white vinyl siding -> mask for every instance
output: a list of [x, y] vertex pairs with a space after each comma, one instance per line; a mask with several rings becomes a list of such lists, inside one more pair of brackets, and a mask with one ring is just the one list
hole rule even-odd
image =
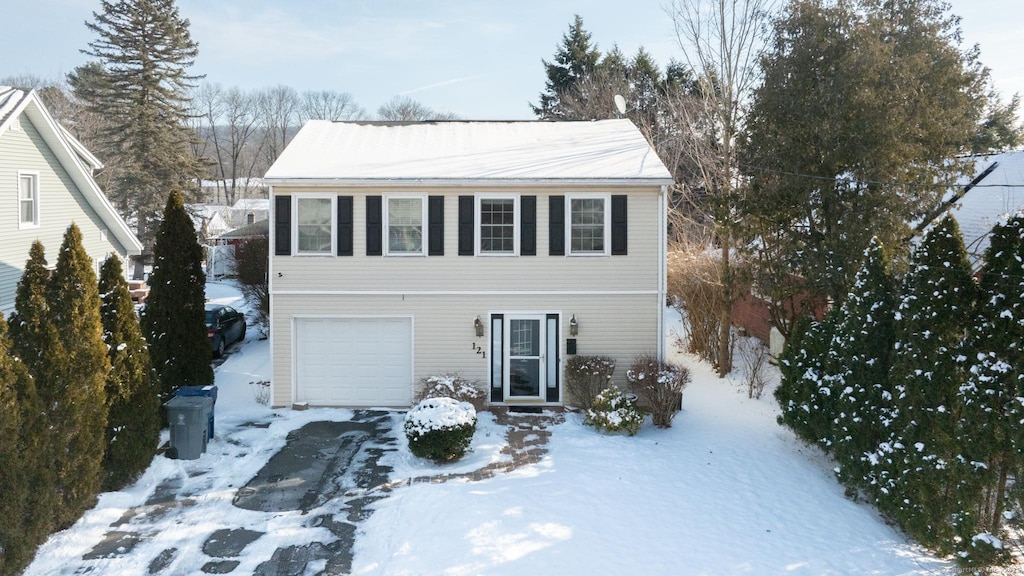
[[385, 203], [386, 241], [386, 254], [391, 255], [424, 255], [426, 251], [426, 212], [427, 204], [425, 196], [388, 196]]
[[20, 171], [18, 174], [18, 204], [19, 228], [27, 228], [39, 226], [39, 174], [35, 172], [28, 172]]
[[[629, 197], [628, 228], [629, 254], [607, 258], [548, 256], [549, 232], [549, 196], [583, 191], [578, 188], [570, 192], [554, 187], [541, 187], [518, 190], [503, 188], [485, 192], [489, 194], [511, 196], [519, 194], [536, 196], [536, 233], [537, 255], [526, 257], [464, 257], [457, 254], [459, 227], [457, 197], [466, 192], [459, 189], [430, 189], [430, 194], [444, 194], [446, 198], [444, 217], [444, 256], [425, 258], [385, 258], [366, 256], [366, 196], [380, 195], [378, 191], [368, 188], [330, 188], [331, 193], [353, 196], [354, 256], [340, 263], [333, 259], [319, 259], [273, 256], [274, 292], [298, 290], [387, 291], [398, 293], [409, 291], [529, 291], [533, 290], [606, 291], [658, 291], [659, 247], [665, 232], [658, 227], [659, 189], [654, 187], [623, 190]], [[275, 194], [301, 194], [304, 189], [275, 188]]]
[[298, 196], [295, 200], [295, 237], [296, 253], [300, 255], [330, 255], [334, 253], [334, 229], [335, 201], [333, 196]]
[[[545, 313], [562, 314], [555, 346], [563, 364], [548, 367], [549, 375], [556, 369], [560, 375], [565, 359], [565, 340], [569, 338], [568, 323], [573, 314], [579, 319], [578, 353], [612, 356], [620, 366], [627, 366], [637, 354], [656, 350], [658, 345], [657, 320], [660, 308], [657, 295], [591, 295], [570, 293], [561, 295], [407, 295], [403, 298], [390, 295], [353, 295], [344, 297], [324, 295], [274, 295], [272, 308], [273, 342], [273, 405], [288, 406], [298, 400], [292, 397], [294, 371], [296, 367], [291, 357], [295, 340], [292, 330], [301, 317], [317, 315], [329, 309], [331, 314], [356, 316], [379, 313], [399, 317], [411, 317], [414, 326], [412, 383], [428, 376], [456, 372], [471, 380], [477, 380], [485, 387], [489, 385], [493, 358], [490, 352], [492, 328], [487, 320], [492, 314]], [[482, 337], [475, 337], [473, 321], [477, 315], [484, 319], [487, 333]], [[405, 351], [387, 349], [383, 354], [398, 363], [405, 358]], [[616, 370], [614, 383], [624, 387], [625, 370]], [[476, 344], [480, 349], [466, 345], [467, 341]], [[378, 349], [367, 354], [379, 354]]]
[[567, 225], [568, 247], [567, 254], [572, 255], [606, 255], [610, 253], [610, 195], [572, 195], [567, 197]]
[[518, 196], [478, 195], [475, 199], [475, 233], [476, 255], [496, 255], [513, 256], [519, 254], [519, 207]]

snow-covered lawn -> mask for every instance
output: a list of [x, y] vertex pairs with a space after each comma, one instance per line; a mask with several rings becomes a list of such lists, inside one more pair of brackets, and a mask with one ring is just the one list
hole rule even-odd
[[[555, 426], [542, 461], [483, 481], [454, 480], [401, 486], [373, 505], [375, 512], [358, 525], [352, 573], [389, 575], [556, 574], [665, 574], [953, 574], [953, 566], [927, 554], [884, 523], [870, 507], [848, 500], [830, 472], [830, 463], [775, 423], [777, 410], [769, 389], [761, 400], [749, 400], [738, 382], [718, 379], [705, 364], [677, 355], [692, 370], [693, 382], [684, 390], [683, 409], [669, 430], [658, 430], [647, 423], [637, 436], [604, 435], [582, 424], [579, 415], [569, 414], [564, 423]], [[102, 494], [99, 504], [70, 529], [49, 538], [26, 574], [145, 574], [154, 558], [163, 550], [178, 549], [174, 561], [163, 573], [195, 574], [212, 558], [202, 553], [203, 544], [215, 530], [243, 528], [266, 533], [246, 549], [234, 574], [250, 574], [280, 546], [330, 540], [330, 534], [299, 512], [270, 514], [234, 508], [231, 498], [284, 444], [287, 433], [311, 421], [350, 418], [350, 410], [272, 410], [257, 403], [249, 382], [269, 379], [268, 345], [251, 339], [218, 368], [217, 436], [202, 459], [184, 462], [158, 457], [137, 484], [121, 492]], [[463, 462], [441, 467], [413, 458], [404, 445], [381, 461], [394, 467], [393, 480], [443, 473], [472, 471], [500, 458], [505, 430], [487, 413], [481, 415], [471, 454]], [[142, 533], [142, 539], [109, 558], [83, 560], [127, 511], [144, 506], [159, 486], [175, 485], [175, 497], [191, 501], [123, 526]], [[211, 284], [207, 295], [214, 301], [244, 307], [231, 284]], [[670, 326], [678, 330], [678, 318], [669, 311]], [[267, 428], [245, 426], [253, 422], [270, 424]], [[400, 431], [401, 414], [392, 415]]]

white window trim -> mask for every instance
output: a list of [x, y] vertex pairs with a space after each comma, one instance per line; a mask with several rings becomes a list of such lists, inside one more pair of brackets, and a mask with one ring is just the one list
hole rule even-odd
[[[520, 239], [521, 221], [520, 198], [519, 194], [485, 193], [475, 195], [474, 232], [474, 254], [478, 256], [495, 257], [514, 257], [520, 255]], [[513, 226], [514, 236], [513, 252], [484, 252], [481, 248], [481, 229], [482, 225], [481, 208], [481, 203], [483, 199], [513, 200], [514, 220]]]
[[[565, 255], [572, 257], [593, 257], [610, 256], [611, 252], [611, 194], [578, 193], [566, 195], [565, 218]], [[604, 250], [600, 252], [595, 251], [573, 252], [572, 247], [572, 201], [582, 199], [602, 199], [604, 203]]]
[[[328, 257], [336, 255], [337, 249], [337, 199], [336, 195], [330, 194], [316, 194], [308, 193], [293, 195], [292, 202], [291, 234], [292, 244], [292, 255], [304, 257]], [[298, 204], [300, 199], [330, 199], [331, 203], [331, 222], [330, 226], [331, 230], [331, 247], [329, 252], [318, 252], [300, 251], [299, 246], [299, 236], [298, 232], [299, 226]]]
[[[19, 229], [31, 229], [40, 227], [40, 173], [37, 171], [17, 171], [17, 214]], [[33, 184], [33, 222], [22, 222], [21, 217], [22, 200], [21, 195], [21, 181], [23, 177], [31, 177]]]
[[[383, 196], [382, 225], [383, 241], [383, 253], [386, 256], [399, 257], [418, 257], [427, 255], [429, 241], [428, 218], [428, 196], [424, 194], [394, 194]], [[421, 250], [418, 252], [392, 252], [390, 248], [389, 235], [390, 225], [389, 218], [390, 199], [419, 199], [421, 202]]]

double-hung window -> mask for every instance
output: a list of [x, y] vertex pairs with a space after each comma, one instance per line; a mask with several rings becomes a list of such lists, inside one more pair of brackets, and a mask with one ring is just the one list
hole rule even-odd
[[609, 255], [610, 239], [610, 203], [608, 195], [588, 196], [568, 196], [568, 239], [570, 255]]
[[519, 227], [518, 222], [519, 206], [518, 197], [505, 196], [478, 195], [476, 199], [477, 219], [478, 225], [476, 231], [477, 255], [517, 255], [519, 251]]
[[18, 197], [19, 205], [18, 209], [19, 219], [19, 228], [24, 228], [35, 227], [39, 225], [39, 187], [38, 185], [39, 177], [37, 173], [24, 172], [19, 172], [18, 176], [19, 184], [19, 193]]
[[388, 196], [385, 203], [386, 237], [386, 247], [388, 255], [426, 255], [425, 233], [426, 211], [426, 198], [422, 196]]
[[334, 222], [335, 206], [333, 197], [304, 197], [300, 196], [295, 199], [296, 226], [295, 237], [296, 254], [305, 255], [330, 255], [334, 253]]

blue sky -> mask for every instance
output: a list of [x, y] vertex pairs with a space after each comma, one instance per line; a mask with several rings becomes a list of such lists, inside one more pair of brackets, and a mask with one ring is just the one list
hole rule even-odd
[[[576, 12], [602, 51], [616, 44], [629, 55], [643, 45], [662, 67], [672, 58], [682, 59], [661, 0], [519, 0], [511, 1], [471, 0], [339, 0], [177, 0], [181, 14], [190, 20], [193, 37], [200, 44], [200, 55], [192, 71], [207, 75], [207, 81], [250, 89], [282, 84], [297, 88], [348, 92], [371, 114], [394, 95], [406, 95], [435, 109], [451, 111], [466, 119], [533, 119], [529, 103], [535, 102], [546, 81], [541, 59], [550, 59]], [[0, 0], [0, 13], [15, 15], [16, 26], [6, 26], [0, 40], [0, 77], [29, 73], [45, 77], [60, 77], [87, 59], [79, 52], [94, 37], [83, 24], [100, 5], [97, 0]], [[991, 68], [996, 86], [1005, 96], [1024, 91], [1024, 61], [1021, 38], [1024, 0], [952, 0], [953, 12], [962, 15], [965, 45], [980, 43], [982, 62]]]

